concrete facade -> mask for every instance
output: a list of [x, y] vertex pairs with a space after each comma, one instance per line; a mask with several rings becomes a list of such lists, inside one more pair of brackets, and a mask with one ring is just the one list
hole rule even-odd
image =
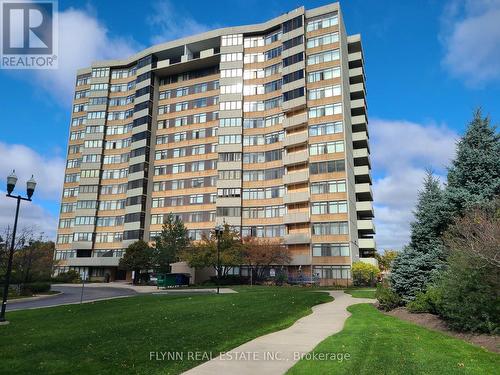
[[[350, 278], [350, 265], [361, 258], [372, 257], [375, 250], [369, 141], [363, 54], [360, 35], [347, 36], [338, 2], [306, 11], [303, 6], [262, 24], [220, 29], [154, 46], [124, 60], [102, 61], [78, 71], [70, 132], [68, 156], [55, 258], [60, 260], [58, 272], [74, 268], [97, 279], [109, 276], [114, 280], [126, 277], [116, 266], [126, 247], [137, 239], [152, 240], [161, 229], [164, 215], [173, 212], [183, 220], [193, 241], [209, 233], [217, 223], [225, 222], [237, 228], [243, 237], [254, 236], [282, 239], [290, 249], [293, 260], [287, 268], [290, 276], [319, 276], [323, 284], [343, 283]], [[249, 271], [243, 266], [235, 271], [244, 275]]]

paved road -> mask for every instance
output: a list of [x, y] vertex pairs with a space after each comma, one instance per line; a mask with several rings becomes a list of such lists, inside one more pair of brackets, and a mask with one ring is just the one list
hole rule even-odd
[[[64, 292], [62, 294], [48, 297], [37, 300], [12, 302], [7, 304], [7, 311], [11, 311], [35, 308], [55, 306], [80, 302], [81, 294], [81, 286], [54, 286], [53, 290]], [[133, 289], [124, 288], [100, 287], [86, 287], [84, 290], [83, 300], [87, 301], [132, 295], [138, 294]]]

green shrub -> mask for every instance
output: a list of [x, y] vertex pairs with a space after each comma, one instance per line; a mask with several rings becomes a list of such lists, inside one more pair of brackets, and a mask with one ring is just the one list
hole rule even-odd
[[52, 278], [52, 281], [56, 283], [75, 283], [80, 282], [80, 276], [78, 272], [74, 270], [70, 270], [67, 272], [58, 274], [57, 276]]
[[477, 267], [468, 259], [459, 254], [455, 254], [449, 258], [449, 268], [443, 275], [438, 284], [441, 297], [440, 303], [437, 307], [437, 313], [444, 319], [451, 328], [460, 331], [483, 332], [493, 334], [500, 332], [500, 294], [499, 277], [500, 273], [498, 267], [492, 265]]
[[379, 268], [371, 264], [362, 262], [357, 262], [352, 265], [352, 270], [353, 284], [356, 286], [376, 286], [377, 277], [380, 272]]
[[385, 311], [389, 311], [401, 305], [402, 301], [399, 295], [393, 291], [387, 286], [381, 284], [377, 286], [375, 296], [379, 304], [379, 308]]
[[441, 300], [441, 293], [440, 289], [435, 286], [429, 286], [426, 292], [418, 292], [414, 300], [409, 302], [407, 306], [408, 311], [415, 313], [428, 313], [437, 314], [439, 305]]
[[44, 293], [50, 291], [51, 287], [51, 284], [47, 282], [35, 282], [31, 283], [27, 283], [22, 285], [21, 290], [21, 295], [31, 295], [39, 293]]

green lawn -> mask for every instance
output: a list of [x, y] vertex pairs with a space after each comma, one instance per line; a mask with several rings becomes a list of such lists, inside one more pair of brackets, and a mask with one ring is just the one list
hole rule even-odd
[[371, 375], [410, 374], [434, 374], [438, 375], [455, 374], [497, 374], [500, 367], [500, 355], [485, 350], [462, 341], [383, 314], [374, 307], [367, 304], [360, 304], [347, 308], [353, 314], [347, 321], [343, 331], [326, 339], [314, 349], [314, 353], [349, 353], [350, 359], [341, 361], [337, 360], [301, 360], [286, 374], [367, 374]]
[[[188, 352], [213, 352], [214, 356], [221, 351], [226, 351], [254, 338], [291, 325], [294, 321], [310, 312], [313, 305], [332, 300], [329, 295], [298, 288], [238, 287], [239, 294], [211, 295], [148, 295], [77, 305], [72, 305], [8, 313], [9, 325], [0, 327], [0, 374], [178, 374], [204, 361], [187, 358]], [[174, 352], [184, 353], [184, 360], [168, 360], [160, 361], [150, 360], [150, 352]]]
[[351, 288], [353, 289], [348, 289], [344, 290], [345, 292], [346, 293], [352, 295], [352, 297], [359, 298], [375, 298], [375, 293], [376, 289], [374, 288], [361, 288], [357, 289], [355, 288]]

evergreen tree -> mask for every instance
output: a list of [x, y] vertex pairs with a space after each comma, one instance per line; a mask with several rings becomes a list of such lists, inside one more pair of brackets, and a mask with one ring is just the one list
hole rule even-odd
[[448, 185], [446, 189], [446, 198], [451, 217], [458, 215], [462, 216], [466, 211], [474, 206], [481, 205], [492, 201], [494, 197], [500, 194], [500, 136], [496, 131], [496, 127], [492, 126], [488, 117], [483, 118], [480, 109], [476, 110], [465, 134], [458, 143], [456, 157], [448, 171]]
[[442, 214], [444, 206], [443, 192], [439, 184], [439, 180], [433, 176], [432, 172], [428, 171], [424, 181], [423, 190], [419, 194], [415, 212], [415, 220], [411, 225], [411, 238], [409, 246], [405, 247], [394, 261], [391, 274], [391, 288], [407, 302], [413, 300], [417, 292], [425, 290], [426, 286], [443, 267], [445, 254], [441, 236], [446, 228], [447, 218]]
[[133, 243], [128, 246], [124, 255], [122, 259], [120, 259], [119, 266], [122, 269], [134, 271], [134, 275], [133, 284], [137, 284], [140, 279], [140, 272], [144, 270], [149, 270], [152, 268], [153, 260], [153, 252], [150, 246], [144, 241], [140, 240]]
[[444, 213], [445, 207], [443, 196], [443, 191], [440, 186], [439, 180], [433, 175], [432, 171], [428, 170], [424, 180], [424, 184], [423, 188], [419, 193], [416, 208], [414, 212], [415, 219], [411, 224], [411, 229], [410, 246], [416, 250], [422, 252], [427, 252], [441, 244], [441, 236], [447, 228], [447, 218]]
[[170, 273], [170, 265], [178, 260], [180, 253], [185, 250], [189, 243], [188, 231], [183, 222], [171, 213], [169, 213], [163, 224], [162, 231], [155, 239], [155, 250], [156, 270], [161, 273]]

